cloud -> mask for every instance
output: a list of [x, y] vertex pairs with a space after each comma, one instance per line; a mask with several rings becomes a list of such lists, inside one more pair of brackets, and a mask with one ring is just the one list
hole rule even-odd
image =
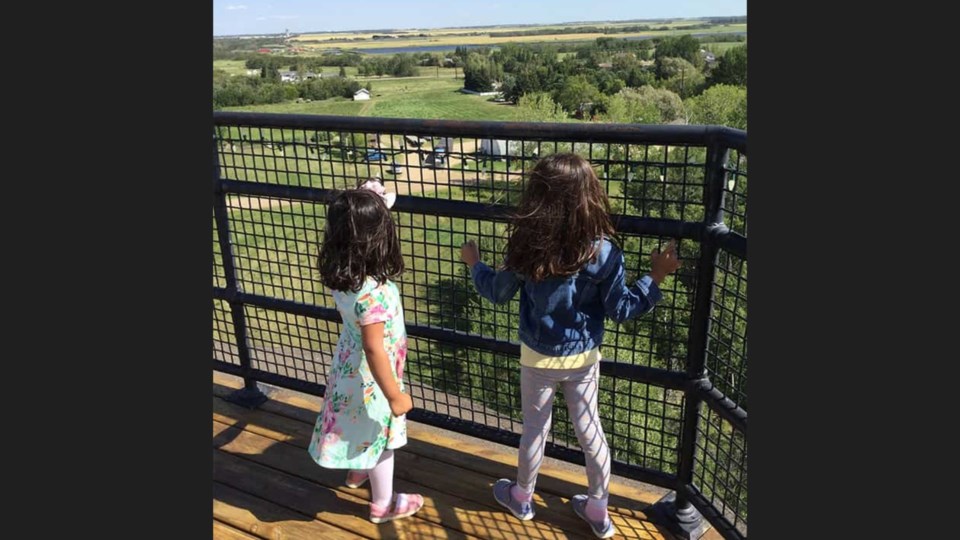
[[298, 15], [275, 15], [270, 17], [270, 18], [275, 19], [279, 19], [283, 20], [288, 19], [295, 19], [299, 17]]
[[246, 5], [229, 5], [225, 8], [228, 10], [244, 10], [248, 9]]

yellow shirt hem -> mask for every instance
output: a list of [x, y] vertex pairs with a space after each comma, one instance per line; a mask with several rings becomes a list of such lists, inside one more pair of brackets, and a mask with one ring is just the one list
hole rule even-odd
[[521, 351], [520, 362], [522, 366], [545, 369], [577, 369], [589, 366], [601, 360], [601, 356], [599, 347], [577, 354], [565, 356], [548, 356], [537, 352], [525, 345], [521, 343]]

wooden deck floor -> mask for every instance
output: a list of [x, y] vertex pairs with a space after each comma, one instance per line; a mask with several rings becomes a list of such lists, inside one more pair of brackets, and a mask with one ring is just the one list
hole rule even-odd
[[[585, 474], [545, 463], [539, 475], [535, 519], [524, 523], [503, 511], [492, 498], [491, 486], [498, 478], [515, 476], [516, 450], [413, 423], [408, 423], [409, 444], [397, 452], [395, 486], [401, 491], [423, 493], [427, 504], [415, 517], [379, 525], [367, 521], [368, 486], [352, 489], [343, 485], [344, 471], [322, 469], [313, 462], [306, 450], [321, 401], [315, 397], [284, 390], [269, 392], [270, 400], [255, 411], [237, 407], [222, 398], [241, 384], [240, 379], [214, 372], [213, 399], [213, 530], [215, 539], [351, 539], [358, 538], [465, 539], [483, 538], [496, 539], [531, 538], [535, 539], [594, 538], [588, 527], [573, 514], [568, 504], [570, 495], [585, 492]], [[621, 483], [615, 477], [611, 483], [611, 516], [620, 533], [616, 538], [673, 539], [671, 535], [648, 521], [642, 509], [659, 499], [662, 493]], [[712, 530], [703, 538], [715, 540], [721, 537]]]

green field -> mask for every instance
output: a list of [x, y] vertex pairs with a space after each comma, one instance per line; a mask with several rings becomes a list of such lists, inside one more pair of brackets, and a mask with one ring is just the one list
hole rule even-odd
[[741, 42], [701, 42], [702, 47], [718, 55], [720, 55], [733, 48], [740, 46], [746, 45], [746, 41]]
[[463, 83], [462, 79], [421, 77], [417, 78], [383, 79], [357, 79], [363, 84], [369, 81], [374, 85], [370, 101], [354, 101], [342, 97], [308, 103], [291, 102], [230, 108], [226, 110], [254, 111], [261, 112], [410, 118], [478, 120], [496, 120], [507, 121], [515, 119], [515, 107], [507, 104], [498, 104], [491, 101], [489, 96], [479, 96], [463, 94], [459, 91]]
[[232, 76], [244, 76], [246, 73], [245, 61], [241, 60], [213, 60], [213, 70], [221, 70]]

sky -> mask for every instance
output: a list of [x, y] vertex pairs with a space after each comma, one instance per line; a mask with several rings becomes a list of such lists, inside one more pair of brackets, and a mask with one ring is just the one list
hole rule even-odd
[[667, 18], [688, 18], [710, 16], [742, 16], [747, 14], [746, 0], [444, 0], [213, 0], [214, 36], [228, 35], [281, 33], [288, 29], [292, 33], [384, 29], [425, 28], [511, 24], [549, 24], [565, 22]]

